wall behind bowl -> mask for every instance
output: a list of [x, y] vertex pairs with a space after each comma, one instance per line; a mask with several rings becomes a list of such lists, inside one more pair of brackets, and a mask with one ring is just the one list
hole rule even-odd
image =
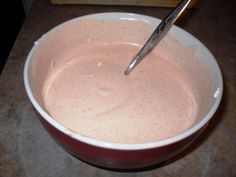
[[25, 18], [25, 17], [29, 11], [33, 0], [21, 0], [23, 1], [17, 0], [9, 0], [5, 1], [1, 1], [0, 8], [0, 20], [1, 20], [0, 37], [0, 75], [2, 71], [9, 55], [13, 45], [22, 25]]

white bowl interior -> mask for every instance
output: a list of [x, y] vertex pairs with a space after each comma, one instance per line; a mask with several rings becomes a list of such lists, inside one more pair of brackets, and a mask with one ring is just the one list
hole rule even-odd
[[[81, 26], [80, 21], [84, 19], [98, 19], [114, 21], [115, 20], [123, 20], [131, 22], [136, 21], [140, 21], [153, 26], [148, 29], [149, 33], [142, 33], [142, 31], [136, 36], [133, 35], [133, 31], [137, 30], [137, 26], [131, 26], [128, 28], [120, 28], [112, 33], [128, 33], [130, 37], [121, 39], [122, 42], [133, 43], [142, 46], [155, 27], [161, 21], [158, 19], [142, 15], [123, 13], [102, 13], [81, 17], [64, 23], [53, 29], [41, 37], [35, 44], [28, 57], [25, 65], [24, 80], [27, 93], [36, 110], [51, 124], [63, 132], [77, 139], [99, 146], [103, 146], [111, 148], [126, 149], [137, 149], [148, 148], [165, 145], [179, 140], [190, 135], [205, 125], [215, 112], [219, 104], [222, 94], [223, 89], [222, 84], [222, 78], [220, 70], [213, 56], [205, 46], [190, 34], [175, 26], [173, 26], [169, 33], [171, 36], [166, 36], [154, 50], [164, 50], [162, 58], [171, 58], [171, 63], [182, 70], [190, 78], [188, 81], [193, 91], [197, 103], [199, 107], [197, 121], [190, 129], [183, 133], [174, 137], [162, 141], [143, 144], [123, 144], [104, 142], [91, 139], [74, 133], [64, 127], [53, 119], [47, 112], [44, 107], [42, 99], [42, 90], [46, 79], [52, 68], [62, 67], [65, 63], [62, 59], [65, 51], [71, 51], [72, 48], [77, 48], [78, 55], [83, 55], [88, 54], [88, 51], [80, 50], [79, 45], [93, 45], [93, 43], [87, 43], [85, 40], [89, 38], [94, 39], [94, 43], [99, 42], [100, 37], [109, 40], [117, 41], [118, 39], [109, 37], [109, 35], [103, 35], [105, 34], [109, 34], [109, 29], [94, 29], [102, 32], [98, 33], [91, 33], [86, 36], [81, 36], [76, 32]], [[177, 43], [171, 46], [168, 42], [169, 37], [173, 37]], [[181, 54], [177, 56], [169, 52], [170, 50], [181, 51]], [[76, 42], [83, 37], [85, 42], [78, 45]], [[65, 61], [70, 63], [73, 59], [69, 58]]]

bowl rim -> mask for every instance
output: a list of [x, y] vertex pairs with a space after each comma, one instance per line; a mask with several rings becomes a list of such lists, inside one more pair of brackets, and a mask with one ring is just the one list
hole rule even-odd
[[141, 21], [152, 24], [158, 24], [161, 20], [157, 18], [145, 15], [125, 12], [106, 12], [104, 13], [96, 13], [78, 17], [64, 22], [53, 28], [39, 38], [39, 40], [35, 42], [26, 59], [24, 67], [24, 72], [23, 74], [25, 90], [33, 106], [38, 112], [44, 120], [45, 120], [52, 126], [61, 132], [76, 140], [93, 146], [110, 149], [117, 150], [141, 150], [161, 147], [178, 142], [190, 136], [195, 133], [206, 125], [213, 116], [217, 109], [220, 103], [222, 97], [223, 91], [223, 80], [221, 71], [219, 66], [215, 58], [205, 45], [192, 35], [184, 30], [180, 28], [175, 25], [173, 25], [170, 31], [174, 31], [183, 34], [187, 36], [198, 43], [201, 48], [206, 51], [209, 55], [212, 62], [218, 78], [219, 78], [219, 85], [216, 92], [217, 96], [213, 105], [203, 119], [195, 125], [182, 133], [164, 140], [157, 141], [145, 143], [135, 144], [129, 144], [108, 142], [87, 137], [74, 132], [65, 127], [50, 116], [39, 104], [34, 97], [30, 87], [28, 74], [29, 72], [29, 67], [33, 57], [32, 56], [37, 47], [38, 43], [43, 40], [46, 36], [51, 33], [58, 28], [70, 22], [75, 20], [88, 19], [93, 19], [116, 20], [130, 20]]

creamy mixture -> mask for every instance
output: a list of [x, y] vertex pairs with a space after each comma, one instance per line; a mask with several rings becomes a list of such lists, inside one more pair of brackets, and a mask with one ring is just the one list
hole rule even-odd
[[[196, 119], [197, 113], [197, 108], [194, 96], [188, 84], [185, 74], [177, 67], [167, 60], [161, 57], [160, 50], [158, 52], [152, 51], [134, 70], [129, 76], [124, 75], [124, 71], [130, 61], [141, 47], [132, 43], [122, 42], [107, 43], [101, 40], [94, 43], [84, 49], [90, 51], [79, 57], [78, 52], [72, 52], [77, 48], [72, 48], [70, 52], [65, 51], [64, 58], [74, 58], [74, 59], [58, 67], [50, 73], [48, 79], [45, 83], [43, 92], [44, 106], [51, 116], [66, 127], [76, 133], [99, 140], [120, 143], [140, 143], [151, 142], [168, 138], [181, 133], [192, 126]], [[96, 23], [95, 21], [90, 23]]]

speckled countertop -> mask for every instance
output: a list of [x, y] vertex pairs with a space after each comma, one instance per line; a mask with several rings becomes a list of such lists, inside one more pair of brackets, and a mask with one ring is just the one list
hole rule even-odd
[[0, 77], [0, 177], [42, 177], [51, 176], [49, 177], [92, 176], [115, 176], [119, 177], [134, 176], [140, 177], [145, 176], [155, 176], [168, 177], [173, 176], [190, 177], [223, 177], [236, 176], [236, 28], [235, 17], [236, 1], [211, 0], [203, 1], [198, 5], [197, 9], [188, 10], [183, 17], [178, 21], [177, 25], [183, 28], [201, 40], [212, 52], [215, 56], [222, 70], [224, 81], [224, 94], [220, 107], [204, 133], [188, 148], [182, 153], [170, 160], [160, 165], [138, 171], [131, 171], [127, 172], [106, 170], [92, 166], [73, 157], [56, 144], [43, 128], [39, 122], [25, 93], [23, 83], [23, 68], [26, 57], [34, 42], [43, 34], [53, 27], [69, 19], [90, 13], [115, 11], [140, 13], [160, 18], [164, 17], [168, 13], [170, 9], [147, 7], [115, 6], [57, 5], [52, 5], [46, 0], [40, 0], [34, 2], [33, 6], [25, 21], [14, 45], [4, 69]]

